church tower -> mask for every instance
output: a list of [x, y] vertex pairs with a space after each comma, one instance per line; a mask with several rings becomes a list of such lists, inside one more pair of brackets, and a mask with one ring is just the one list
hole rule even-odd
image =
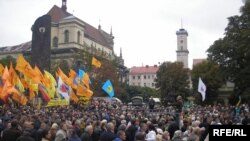
[[188, 68], [188, 56], [189, 52], [187, 46], [187, 40], [188, 32], [183, 28], [179, 29], [177, 32], [176, 30], [177, 40], [177, 52], [176, 50], [177, 56], [177, 62], [183, 62], [184, 66], [184, 68]]

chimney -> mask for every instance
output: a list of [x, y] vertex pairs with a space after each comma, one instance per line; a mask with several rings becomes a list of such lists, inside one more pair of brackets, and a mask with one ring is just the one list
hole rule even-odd
[[148, 66], [150, 65], [146, 65], [146, 68], [150, 67]]
[[154, 67], [157, 67], [157, 65], [154, 65]]
[[68, 0], [62, 0], [62, 4], [61, 8], [65, 13], [67, 10], [67, 3], [66, 5], [67, 1]]

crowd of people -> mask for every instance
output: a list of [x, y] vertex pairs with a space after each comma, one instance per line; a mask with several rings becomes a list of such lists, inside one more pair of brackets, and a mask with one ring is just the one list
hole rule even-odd
[[[126, 104], [120, 103], [110, 103], [106, 101], [98, 100], [91, 100], [88, 105], [83, 106], [75, 105], [55, 107], [44, 107], [38, 108], [30, 106], [18, 107], [1, 107], [0, 122], [1, 141], [199, 141], [208, 140], [208, 125], [220, 125], [224, 124], [228, 125], [237, 124], [241, 124], [245, 125], [250, 123], [249, 120], [250, 116], [249, 109], [249, 105], [242, 103], [239, 107], [231, 106], [216, 105], [200, 106], [196, 106], [188, 108], [182, 108], [181, 112], [177, 114], [178, 110], [175, 106], [171, 106], [165, 107], [159, 110], [139, 109], [128, 108]], [[176, 119], [180, 122], [178, 124]], [[178, 119], [176, 115], [179, 115]]]

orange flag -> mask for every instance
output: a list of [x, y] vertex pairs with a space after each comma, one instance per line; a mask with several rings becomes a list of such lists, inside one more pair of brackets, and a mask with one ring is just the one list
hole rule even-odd
[[83, 96], [90, 97], [94, 94], [93, 93], [90, 89], [85, 88], [83, 85], [79, 84], [77, 86], [77, 95], [79, 96]]
[[3, 87], [2, 91], [0, 95], [0, 97], [6, 104], [8, 97], [8, 91], [12, 86], [10, 82], [8, 81], [10, 80], [6, 80]]
[[66, 83], [68, 85], [70, 85], [71, 81], [70, 83], [70, 80], [63, 72], [60, 68], [58, 68], [57, 73], [58, 77], [59, 75], [65, 84]]
[[9, 72], [7, 66], [5, 66], [4, 71], [2, 76], [2, 80], [5, 82], [7, 80], [9, 80]]
[[1, 77], [4, 71], [4, 68], [2, 64], [0, 64], [0, 75]]
[[15, 70], [14, 69], [12, 63], [10, 64], [9, 73], [9, 79], [11, 84], [14, 85], [16, 84], [18, 79], [18, 75], [17, 75]]
[[35, 65], [33, 72], [34, 73], [34, 77], [33, 78], [34, 82], [41, 83], [41, 81], [43, 78], [43, 74], [37, 66]]
[[35, 79], [36, 75], [37, 75], [36, 72], [34, 72], [33, 68], [31, 66], [25, 59], [22, 54], [18, 56], [16, 66], [15, 68], [17, 68], [15, 69], [22, 73], [26, 76], [34, 82], [32, 83], [36, 83], [37, 84], [41, 82], [37, 81], [37, 79]]
[[71, 100], [76, 103], [77, 103], [79, 99], [78, 98], [75, 94], [73, 90], [71, 88], [70, 90], [70, 100]]
[[92, 66], [93, 64], [96, 68], [100, 68], [101, 66], [101, 62], [94, 57], [92, 57]]

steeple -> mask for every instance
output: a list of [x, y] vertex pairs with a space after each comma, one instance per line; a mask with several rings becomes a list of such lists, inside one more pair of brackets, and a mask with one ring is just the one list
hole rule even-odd
[[122, 48], [120, 48], [120, 58], [122, 58]]
[[68, 0], [62, 0], [62, 4], [61, 8], [65, 13], [67, 10], [67, 3], [66, 5], [67, 1]]
[[110, 34], [112, 37], [112, 27], [111, 25]]

